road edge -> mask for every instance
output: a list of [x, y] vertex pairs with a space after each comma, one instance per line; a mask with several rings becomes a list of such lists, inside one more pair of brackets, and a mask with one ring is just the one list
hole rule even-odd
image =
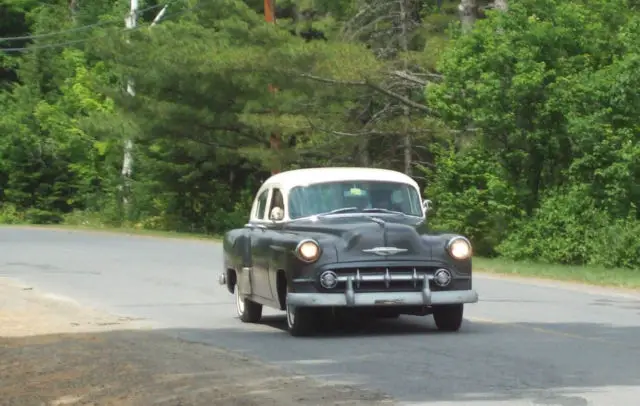
[[478, 270], [474, 270], [474, 275], [481, 279], [505, 281], [532, 286], [559, 289], [604, 296], [611, 295], [636, 299], [640, 299], [640, 289], [636, 289], [607, 285], [601, 285], [591, 284], [581, 281], [568, 281], [564, 280], [529, 276], [488, 271]]

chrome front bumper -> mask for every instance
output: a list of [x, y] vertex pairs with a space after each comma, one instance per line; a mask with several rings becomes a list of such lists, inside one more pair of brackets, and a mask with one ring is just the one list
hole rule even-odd
[[[452, 304], [475, 303], [479, 300], [477, 292], [473, 290], [432, 291], [429, 287], [428, 280], [433, 278], [426, 275], [413, 275], [409, 277], [392, 276], [393, 280], [403, 280], [422, 281], [423, 285], [421, 291], [407, 292], [388, 291], [384, 292], [356, 292], [353, 287], [354, 283], [358, 286], [358, 278], [348, 277], [339, 277], [346, 278], [346, 288], [343, 292], [329, 293], [287, 293], [287, 302], [293, 306], [318, 307], [351, 307], [374, 306], [427, 306]], [[217, 278], [220, 285], [226, 285], [226, 275], [222, 272]], [[377, 279], [365, 277], [361, 280]], [[390, 280], [387, 273], [385, 281]]]
[[358, 293], [345, 291], [344, 293], [287, 293], [287, 303], [295, 306], [324, 307], [322, 306], [334, 307], [387, 306], [409, 306], [413, 305], [424, 306], [452, 304], [473, 303], [478, 302], [478, 293], [474, 290], [440, 291], [423, 290], [419, 292], [372, 292]]
[[[433, 279], [433, 275], [418, 274], [415, 269], [410, 274], [390, 274], [388, 268], [384, 275], [361, 275], [359, 271], [354, 275], [340, 275], [337, 280], [345, 283], [345, 291], [333, 293], [287, 293], [287, 300], [291, 305], [298, 306], [321, 307], [325, 306], [330, 307], [390, 306], [427, 306], [452, 304], [475, 303], [479, 300], [477, 292], [473, 290], [450, 290], [434, 291], [430, 289], [429, 281]], [[388, 291], [370, 292], [356, 292], [362, 282], [373, 282], [383, 282]], [[402, 281], [411, 282], [415, 288], [422, 285], [420, 290], [411, 292], [395, 291], [391, 287], [392, 281]]]

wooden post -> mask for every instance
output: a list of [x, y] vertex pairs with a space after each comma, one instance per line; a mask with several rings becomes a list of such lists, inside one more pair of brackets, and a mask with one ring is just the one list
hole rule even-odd
[[[276, 19], [275, 16], [275, 0], [264, 0], [264, 14], [266, 22], [275, 24]], [[270, 148], [274, 151], [279, 151], [281, 142], [280, 141], [280, 136], [276, 133], [272, 133], [270, 136]], [[269, 87], [269, 91], [274, 94], [279, 90], [270, 84]], [[279, 172], [276, 164], [276, 167], [273, 167], [271, 173], [275, 174]]]

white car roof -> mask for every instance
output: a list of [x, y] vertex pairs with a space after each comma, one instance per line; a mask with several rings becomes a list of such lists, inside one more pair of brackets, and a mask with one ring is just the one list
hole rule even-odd
[[276, 174], [267, 179], [262, 186], [261, 190], [273, 184], [277, 184], [284, 189], [288, 190], [296, 186], [303, 186], [317, 183], [343, 181], [344, 180], [379, 181], [398, 182], [409, 184], [419, 189], [417, 182], [407, 175], [397, 171], [376, 168], [356, 167], [330, 167], [322, 168], [314, 168], [300, 169], [287, 171]]

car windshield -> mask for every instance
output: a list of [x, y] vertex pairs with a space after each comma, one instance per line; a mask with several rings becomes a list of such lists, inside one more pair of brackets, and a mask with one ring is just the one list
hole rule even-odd
[[291, 189], [289, 195], [289, 217], [293, 219], [326, 213], [336, 210], [344, 212], [368, 212], [377, 209], [381, 212], [389, 211], [398, 212], [413, 216], [422, 216], [421, 200], [419, 195], [414, 187], [408, 184], [397, 182], [367, 181], [342, 181], [313, 184], [308, 186], [298, 186]]

